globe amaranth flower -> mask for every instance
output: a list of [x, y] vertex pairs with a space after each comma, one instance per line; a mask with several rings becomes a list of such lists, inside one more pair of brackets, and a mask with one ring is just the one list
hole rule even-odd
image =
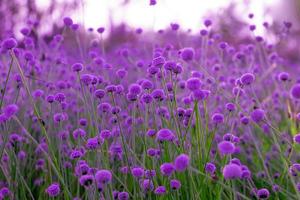
[[218, 149], [220, 153], [225, 155], [232, 154], [234, 153], [235, 149], [235, 145], [229, 141], [223, 141], [218, 144]]
[[60, 185], [58, 183], [54, 183], [49, 186], [48, 187], [46, 190], [46, 193], [51, 197], [55, 197], [59, 195], [60, 191]]
[[119, 192], [118, 195], [118, 200], [128, 200], [129, 198], [129, 194], [126, 192]]
[[249, 85], [253, 83], [255, 79], [255, 78], [254, 74], [250, 73], [246, 73], [242, 75], [240, 79], [240, 80], [243, 85]]
[[112, 175], [111, 171], [104, 169], [100, 170], [98, 170], [95, 175], [95, 179], [98, 184], [107, 184], [111, 182], [112, 180]]
[[186, 86], [189, 90], [194, 91], [200, 89], [200, 88], [202, 84], [200, 79], [196, 77], [191, 77], [193, 78], [189, 78], [186, 82]]
[[295, 99], [300, 99], [300, 84], [296, 84], [293, 86], [292, 87], [290, 91], [291, 96]]
[[231, 163], [229, 164], [224, 166], [223, 170], [222, 172], [225, 179], [225, 180], [236, 179], [241, 178], [242, 174], [242, 171], [240, 166], [236, 164]]
[[185, 171], [188, 167], [190, 163], [190, 159], [188, 155], [184, 154], [181, 154], [175, 158], [174, 164], [176, 171], [181, 172]]
[[80, 185], [87, 187], [88, 187], [93, 184], [94, 180], [94, 176], [92, 175], [82, 175], [79, 180]]
[[300, 133], [299, 133], [295, 135], [293, 139], [295, 143], [300, 144]]
[[5, 116], [9, 119], [10, 118], [14, 115], [19, 111], [19, 107], [15, 104], [10, 104], [6, 106], [3, 111]]
[[155, 189], [154, 193], [157, 195], [163, 195], [167, 192], [165, 186], [159, 186]]
[[205, 167], [205, 171], [210, 174], [211, 174], [211, 175], [215, 173], [216, 169], [216, 168], [215, 164], [208, 162], [210, 163], [206, 163]]
[[94, 150], [98, 148], [100, 146], [100, 142], [99, 139], [101, 138], [95, 137], [91, 138], [88, 138], [86, 144], [86, 148], [90, 150]]
[[5, 50], [9, 50], [15, 48], [17, 45], [17, 41], [13, 38], [7, 38], [9, 39], [5, 39], [2, 43], [2, 48], [7, 49]]
[[257, 197], [260, 199], [268, 199], [270, 195], [269, 191], [267, 190], [269, 189], [263, 188], [261, 190], [260, 188], [257, 192]]
[[144, 175], [144, 169], [140, 167], [135, 167], [131, 169], [131, 173], [134, 177], [139, 178], [143, 177]]
[[72, 66], [72, 71], [77, 72], [79, 72], [83, 70], [83, 64], [81, 63], [74, 63]]
[[136, 84], [131, 84], [128, 89], [130, 94], [135, 95], [139, 95], [141, 93], [142, 89], [140, 85]]
[[251, 114], [251, 118], [253, 121], [257, 123], [261, 121], [265, 118], [265, 111], [262, 109], [255, 109]]
[[63, 21], [65, 25], [66, 26], [70, 27], [73, 23], [73, 20], [69, 17], [65, 17], [64, 16]]
[[140, 185], [142, 189], [142, 190], [146, 192], [151, 191], [154, 189], [154, 185], [151, 179], [143, 179], [145, 180], [141, 180]]
[[165, 176], [171, 176], [172, 174], [175, 170], [175, 168], [173, 164], [171, 163], [163, 163], [160, 167], [161, 174]]
[[195, 50], [191, 47], [188, 47], [181, 49], [180, 52], [181, 59], [185, 61], [189, 61], [193, 60], [195, 52]]
[[175, 136], [171, 130], [167, 129], [161, 129], [157, 132], [156, 137], [156, 139], [161, 142], [168, 141], [172, 141], [175, 137]]
[[224, 122], [224, 115], [220, 113], [214, 113], [212, 116], [212, 121], [217, 124], [219, 124]]
[[286, 82], [285, 81], [289, 80], [290, 76], [289, 73], [285, 72], [280, 72], [282, 73], [279, 73], [278, 77], [280, 81]]
[[170, 181], [170, 187], [172, 190], [176, 190], [180, 189], [181, 186], [181, 182], [179, 180], [173, 179], [171, 180]]

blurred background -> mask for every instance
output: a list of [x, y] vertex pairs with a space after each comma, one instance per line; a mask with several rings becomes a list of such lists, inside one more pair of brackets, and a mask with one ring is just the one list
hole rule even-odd
[[293, 22], [293, 27], [298, 27], [300, 20], [300, 0], [200, 0], [156, 0], [156, 5], [150, 6], [150, 0], [0, 0], [0, 15], [1, 19], [0, 24], [2, 31], [1, 35], [12, 31], [18, 35], [18, 30], [28, 23], [35, 24], [40, 33], [49, 33], [62, 26], [62, 18], [66, 16], [71, 16], [76, 23], [83, 25], [86, 29], [91, 27], [95, 29], [99, 27], [105, 27], [106, 30], [104, 34], [109, 34], [112, 24], [117, 25], [126, 22], [129, 26], [137, 28], [140, 27], [146, 30], [158, 30], [166, 28], [172, 23], [179, 23], [182, 31], [190, 29], [196, 34], [202, 28], [203, 16], [213, 19], [214, 24], [223, 23], [229, 23], [225, 21], [235, 19], [235, 20], [249, 23], [248, 13], [254, 13], [255, 15], [251, 22], [257, 26], [256, 34], [263, 34], [264, 30], [262, 24], [266, 21], [271, 25], [276, 21], [289, 21]]

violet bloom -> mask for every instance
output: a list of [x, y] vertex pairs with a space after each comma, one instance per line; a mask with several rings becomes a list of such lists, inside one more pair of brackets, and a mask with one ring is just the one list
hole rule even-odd
[[290, 91], [291, 96], [295, 99], [300, 99], [300, 84], [297, 84], [293, 86]]
[[188, 155], [184, 154], [181, 154], [175, 158], [174, 164], [176, 171], [181, 172], [185, 171], [188, 167], [190, 163], [190, 159]]
[[118, 200], [128, 200], [129, 198], [129, 194], [126, 192], [119, 192], [118, 195]]
[[253, 121], [257, 123], [261, 121], [265, 118], [265, 111], [262, 109], [256, 109], [251, 113], [251, 117]]
[[171, 176], [172, 174], [175, 170], [175, 168], [173, 164], [171, 163], [164, 163], [160, 166], [160, 170], [162, 174], [162, 175], [167, 176]]
[[170, 181], [170, 188], [173, 190], [177, 190], [181, 188], [181, 182], [179, 180], [173, 179], [171, 180]]
[[103, 169], [104, 170], [98, 170], [95, 175], [95, 180], [96, 180], [98, 184], [107, 184], [111, 182], [112, 180], [112, 175], [111, 171]]
[[51, 197], [55, 197], [59, 195], [60, 191], [60, 185], [58, 183], [54, 183], [49, 186], [48, 187], [46, 190], [46, 193]]
[[166, 194], [167, 191], [166, 190], [165, 186], [159, 186], [155, 189], [154, 193], [157, 195], [162, 195]]
[[223, 141], [218, 144], [218, 149], [220, 153], [225, 155], [229, 154], [233, 154], [235, 149], [235, 145], [232, 143], [228, 141]]
[[161, 142], [168, 141], [172, 141], [175, 137], [175, 136], [171, 130], [167, 129], [162, 129], [158, 131], [156, 137], [157, 140]]
[[241, 178], [242, 172], [241, 167], [239, 165], [233, 164], [227, 164], [229, 165], [225, 165], [223, 169], [223, 175], [225, 179], [225, 180], [236, 179]]

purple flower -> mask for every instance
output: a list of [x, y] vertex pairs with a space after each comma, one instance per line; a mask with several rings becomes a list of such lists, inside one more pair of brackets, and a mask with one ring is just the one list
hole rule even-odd
[[162, 175], [167, 176], [171, 176], [172, 174], [175, 170], [175, 168], [173, 164], [171, 163], [164, 163], [160, 166], [160, 170], [162, 174]]
[[48, 187], [46, 190], [46, 193], [51, 197], [55, 197], [59, 195], [60, 191], [60, 187], [58, 183], [54, 183], [49, 186]]
[[254, 82], [255, 78], [255, 76], [251, 73], [246, 73], [242, 75], [240, 79], [241, 83], [244, 85], [249, 85]]
[[164, 195], [166, 193], [166, 189], [165, 186], [159, 186], [155, 189], [154, 193], [157, 195]]
[[19, 111], [19, 107], [15, 104], [9, 104], [11, 105], [7, 105], [4, 109], [4, 113], [7, 118], [10, 118], [14, 115]]
[[128, 200], [129, 198], [129, 194], [126, 192], [119, 192], [118, 195], [118, 200]]
[[131, 169], [131, 173], [134, 177], [139, 178], [143, 177], [144, 175], [144, 169], [140, 167], [135, 167]]
[[255, 109], [251, 114], [251, 119], [255, 122], [257, 123], [261, 121], [265, 118], [265, 111], [261, 109]]
[[180, 55], [182, 60], [186, 61], [190, 61], [193, 60], [195, 52], [193, 48], [191, 47], [186, 47], [188, 48], [183, 48], [181, 51]]
[[175, 136], [171, 130], [167, 129], [162, 129], [158, 131], [156, 137], [157, 140], [161, 142], [168, 141], [172, 141], [175, 137]]
[[268, 189], [263, 188], [261, 189], [260, 189], [257, 191], [257, 195], [259, 199], [268, 199], [270, 194], [268, 190]]
[[200, 89], [200, 87], [202, 84], [200, 79], [195, 77], [191, 77], [193, 78], [189, 78], [186, 82], [186, 86], [189, 90], [194, 91]]
[[88, 187], [93, 184], [94, 178], [94, 176], [90, 175], [84, 175], [82, 176], [81, 176], [79, 180], [80, 184], [81, 185], [87, 187]]
[[96, 183], [103, 184], [107, 184], [111, 182], [112, 180], [112, 175], [111, 171], [103, 169], [104, 170], [98, 170], [95, 175], [95, 180], [98, 182]]
[[2, 47], [7, 50], [9, 50], [15, 48], [17, 45], [17, 41], [13, 38], [7, 38], [9, 39], [5, 39], [2, 43]]
[[176, 171], [181, 172], [185, 171], [188, 167], [190, 163], [190, 159], [188, 155], [184, 154], [181, 154], [175, 158], [174, 164]]
[[144, 190], [142, 191], [147, 191], [145, 192], [152, 191], [154, 189], [154, 185], [151, 179], [146, 179], [142, 180], [140, 184], [142, 189]]
[[218, 144], [218, 149], [220, 153], [225, 155], [229, 154], [233, 154], [235, 150], [235, 145], [232, 143], [228, 141], [223, 141]]
[[242, 174], [242, 171], [240, 166], [235, 164], [227, 164], [229, 165], [225, 165], [223, 169], [223, 175], [226, 181], [227, 180], [232, 179], [236, 179], [241, 178]]
[[181, 186], [181, 182], [179, 180], [173, 179], [171, 180], [170, 181], [170, 187], [172, 190], [176, 190], [180, 189]]
[[300, 99], [300, 84], [297, 84], [293, 86], [290, 91], [291, 96], [295, 99]]
[[206, 163], [205, 167], [205, 171], [210, 174], [211, 174], [211, 175], [215, 173], [216, 169], [215, 165], [212, 163]]

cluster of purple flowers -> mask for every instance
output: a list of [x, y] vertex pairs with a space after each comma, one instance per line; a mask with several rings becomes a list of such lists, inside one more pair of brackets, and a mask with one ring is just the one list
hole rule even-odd
[[[21, 29], [22, 38], [17, 40], [11, 35], [1, 39], [1, 59], [0, 128], [1, 132], [0, 143], [0, 199], [40, 199], [48, 197], [60, 199], [157, 199], [162, 195], [166, 199], [246, 199], [253, 197], [259, 199], [300, 199], [299, 133], [300, 113], [300, 76], [296, 63], [280, 55], [276, 50], [280, 42], [287, 39], [291, 31], [291, 24], [284, 23], [279, 32], [273, 32], [279, 43], [272, 43], [260, 36], [252, 36], [256, 26], [251, 24], [245, 42], [227, 41], [209, 19], [205, 20], [198, 36], [182, 32], [179, 24], [171, 23], [169, 29], [146, 33], [140, 28], [133, 33], [125, 28], [114, 38], [103, 40], [104, 26], [94, 31], [90, 28], [84, 37], [80, 33], [81, 27], [69, 17], [65, 17], [63, 31], [46, 39], [39, 36], [30, 24]], [[154, 7], [158, 2], [151, 0], [149, 4]]]

